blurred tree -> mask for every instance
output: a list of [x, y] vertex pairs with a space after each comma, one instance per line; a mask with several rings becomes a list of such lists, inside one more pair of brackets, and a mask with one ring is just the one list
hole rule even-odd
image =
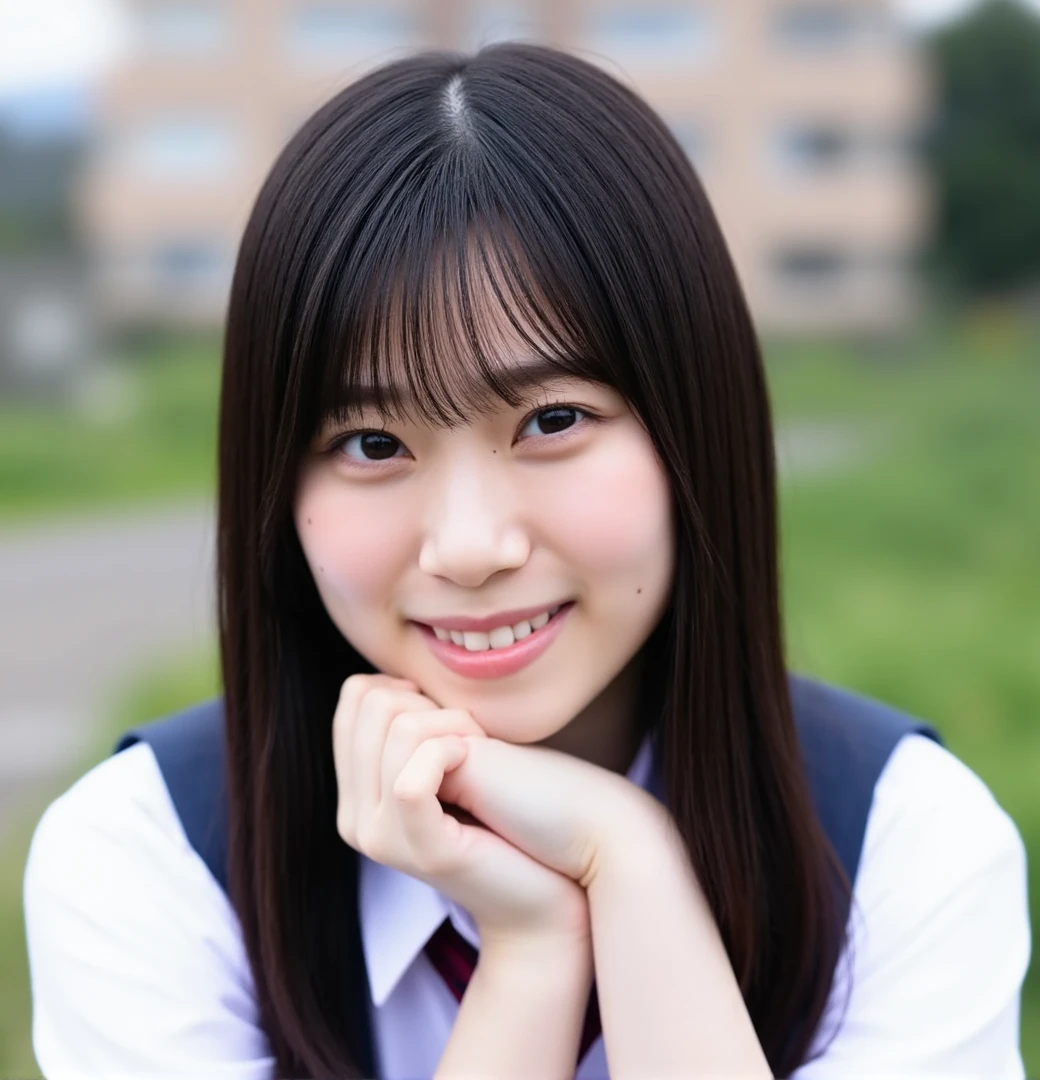
[[925, 43], [938, 83], [938, 111], [928, 146], [938, 202], [936, 228], [930, 262], [940, 281], [961, 293], [988, 295], [1013, 293], [1040, 285], [1040, 17], [1015, 0], [986, 0], [964, 18], [933, 33]]

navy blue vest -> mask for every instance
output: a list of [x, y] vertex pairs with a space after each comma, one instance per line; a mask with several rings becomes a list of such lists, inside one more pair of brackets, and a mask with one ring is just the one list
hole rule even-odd
[[[873, 700], [792, 675], [790, 681], [794, 718], [815, 811], [851, 882], [855, 882], [875, 785], [896, 744], [906, 734], [917, 733], [942, 742], [935, 729]], [[116, 753], [142, 740], [151, 746], [187, 837], [221, 887], [227, 890], [226, 853], [227, 809], [222, 699], [218, 698], [125, 732], [114, 747]], [[351, 1028], [368, 1034], [360, 1063], [371, 1076], [373, 1056], [368, 1020], [367, 973], [350, 973]], [[662, 797], [657, 773], [654, 793]]]

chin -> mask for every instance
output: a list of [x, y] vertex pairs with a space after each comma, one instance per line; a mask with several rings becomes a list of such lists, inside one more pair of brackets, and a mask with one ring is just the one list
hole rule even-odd
[[468, 709], [487, 736], [518, 745], [537, 744], [549, 739], [568, 726], [575, 714], [571, 712], [558, 712], [554, 715], [542, 705], [535, 703], [527, 707], [521, 700], [515, 705], [497, 706], [493, 703], [458, 703], [456, 707]]
[[405, 671], [401, 677], [413, 680], [428, 697], [442, 707], [468, 711], [489, 737], [520, 745], [538, 743], [550, 738], [566, 727], [596, 696], [591, 687], [588, 697], [577, 696], [572, 705], [560, 700], [559, 694], [546, 693], [545, 686], [514, 687], [511, 693], [506, 681], [473, 682], [469, 687], [453, 681], [446, 684], [417, 671]]

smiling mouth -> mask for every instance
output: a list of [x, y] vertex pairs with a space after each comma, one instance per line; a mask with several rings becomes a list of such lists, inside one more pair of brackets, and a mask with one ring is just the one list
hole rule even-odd
[[573, 600], [554, 606], [535, 616], [510, 625], [504, 625], [488, 631], [458, 631], [427, 624], [418, 624], [435, 636], [437, 640], [471, 653], [493, 652], [503, 651], [539, 633], [563, 610], [573, 605]]
[[[466, 678], [487, 679], [503, 678], [518, 672], [532, 663], [547, 650], [562, 631], [563, 625], [576, 602], [570, 601], [559, 606], [550, 617], [546, 611], [546, 622], [536, 619], [541, 624], [519, 639], [505, 644], [491, 645], [491, 638], [496, 632], [454, 632], [463, 638], [461, 645], [450, 636], [446, 640], [438, 636], [434, 628], [426, 624], [413, 622], [433, 654], [452, 671]], [[496, 638], [500, 643], [506, 635], [500, 635]]]

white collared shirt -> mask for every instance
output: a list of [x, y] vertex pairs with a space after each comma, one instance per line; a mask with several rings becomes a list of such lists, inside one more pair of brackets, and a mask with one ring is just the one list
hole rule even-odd
[[[25, 873], [24, 901], [33, 997], [33, 1046], [47, 1080], [143, 1080], [147, 1077], [270, 1080], [275, 1063], [258, 1017], [253, 983], [236, 916], [224, 892], [186, 838], [150, 747], [142, 742], [98, 764], [48, 807], [36, 828]], [[853, 898], [852, 949], [841, 958], [817, 1047], [838, 1031], [823, 1055], [795, 1072], [795, 1080], [868, 1077], [978, 1077], [987, 1080], [1022, 1080], [1025, 1074], [1019, 1051], [1019, 996], [1030, 953], [1025, 852], [1019, 832], [979, 778], [941, 746], [914, 734], [899, 742], [876, 786]], [[474, 946], [480, 942], [467, 913], [417, 879], [364, 859], [361, 866], [360, 906], [362, 937], [372, 994], [370, 1008], [381, 1080], [412, 1080], [433, 1075], [457, 1014], [458, 1004], [422, 952], [426, 941], [446, 915]], [[582, 1062], [577, 1080], [607, 1077], [603, 1040], [598, 1037]], [[644, 743], [628, 777], [645, 786], [649, 767], [649, 743]], [[839, 1023], [850, 971], [853, 979], [843, 1023]]]

